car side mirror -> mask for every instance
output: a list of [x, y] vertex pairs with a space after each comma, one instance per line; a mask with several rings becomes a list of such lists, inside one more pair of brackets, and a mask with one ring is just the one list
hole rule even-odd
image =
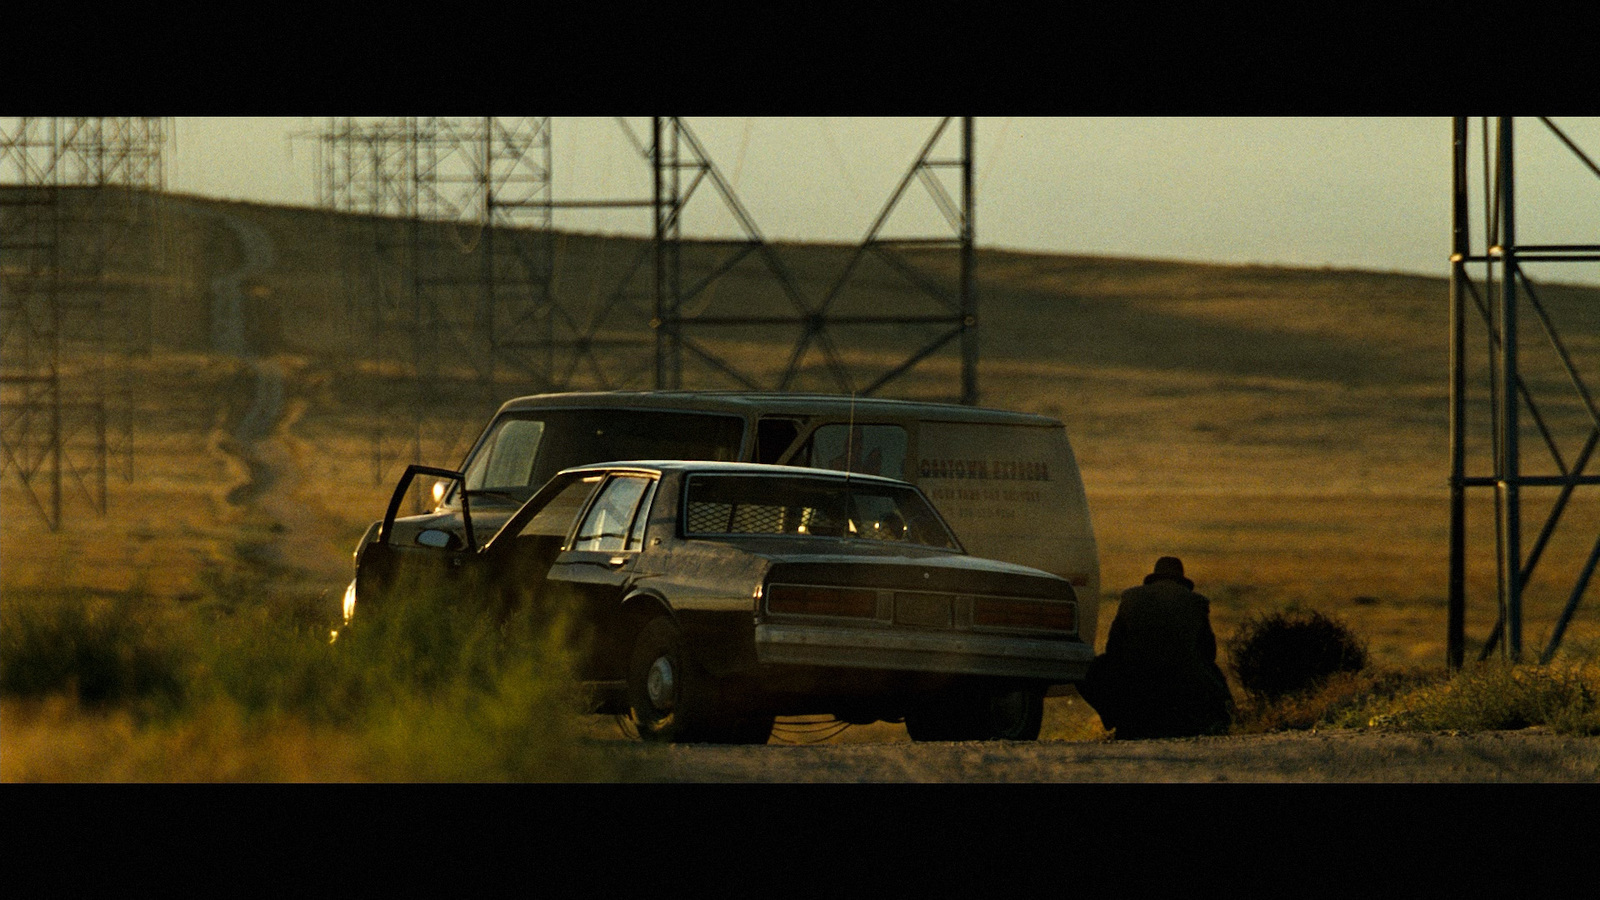
[[417, 544], [424, 546], [448, 550], [458, 550], [462, 545], [461, 539], [454, 533], [438, 529], [427, 529], [418, 534], [415, 539]]

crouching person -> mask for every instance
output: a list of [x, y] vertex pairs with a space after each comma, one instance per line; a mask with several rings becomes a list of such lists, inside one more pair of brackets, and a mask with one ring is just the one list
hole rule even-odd
[[1209, 621], [1209, 599], [1195, 592], [1193, 582], [1184, 576], [1182, 562], [1174, 557], [1161, 557], [1142, 585], [1124, 592], [1103, 653], [1094, 659], [1078, 691], [1118, 739], [1192, 736], [1224, 733], [1231, 723], [1235, 704], [1216, 660], [1216, 640]]

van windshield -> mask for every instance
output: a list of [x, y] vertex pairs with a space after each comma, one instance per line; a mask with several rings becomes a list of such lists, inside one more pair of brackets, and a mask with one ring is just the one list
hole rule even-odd
[[[570, 467], [613, 461], [686, 459], [730, 462], [740, 458], [745, 422], [737, 416], [690, 412], [652, 411], [617, 409], [556, 409], [509, 413], [496, 421], [465, 465], [467, 491], [487, 497], [521, 504], [556, 473]], [[460, 502], [453, 493], [448, 503]]]

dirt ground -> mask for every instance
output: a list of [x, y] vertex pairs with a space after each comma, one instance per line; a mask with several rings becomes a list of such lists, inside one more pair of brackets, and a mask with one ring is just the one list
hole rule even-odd
[[1099, 719], [1074, 695], [1048, 698], [1039, 741], [912, 743], [902, 725], [886, 723], [845, 727], [809, 719], [780, 719], [767, 746], [647, 745], [626, 739], [612, 718], [590, 717], [585, 735], [599, 753], [611, 759], [621, 780], [658, 783], [1519, 783], [1600, 783], [1600, 739], [1559, 735], [1544, 727], [1478, 733], [1406, 732], [1377, 728], [1296, 731], [1181, 739], [1118, 741], [1100, 727]]
[[1559, 736], [1542, 728], [1467, 734], [1348, 730], [1142, 741], [1083, 741], [914, 743], [899, 741], [731, 747], [707, 746], [650, 746], [617, 742], [600, 748], [620, 762], [626, 780], [673, 783], [1268, 783], [1589, 783], [1600, 781], [1600, 739]]

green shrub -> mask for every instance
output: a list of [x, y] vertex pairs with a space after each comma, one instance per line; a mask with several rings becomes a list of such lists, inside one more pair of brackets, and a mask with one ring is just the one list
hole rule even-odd
[[143, 700], [169, 706], [182, 700], [188, 655], [156, 614], [149, 599], [138, 592], [123, 598], [97, 598], [84, 591], [8, 593], [0, 610], [0, 695], [37, 699], [51, 695], [72, 695], [87, 706], [99, 706]]
[[1366, 645], [1343, 623], [1318, 612], [1301, 613], [1289, 611], [1253, 615], [1236, 631], [1227, 644], [1232, 670], [1253, 701], [1270, 703], [1289, 696], [1317, 689], [1330, 676], [1342, 672], [1359, 672], [1368, 665]]
[[462, 604], [460, 584], [422, 581], [394, 594], [382, 609], [364, 609], [334, 642], [281, 651], [271, 691], [277, 708], [293, 708], [309, 718], [346, 724], [360, 733], [367, 758], [382, 780], [551, 781], [594, 780], [606, 777], [607, 767], [580, 738], [580, 706], [572, 673], [567, 618], [527, 606], [502, 617]]
[[[306, 627], [274, 617], [273, 604], [255, 603], [212, 630], [206, 655], [208, 683], [252, 711], [290, 712], [329, 722], [353, 722], [389, 705], [458, 694], [493, 692], [514, 667], [521, 677], [564, 683], [569, 659], [559, 622], [525, 608], [501, 619], [459, 601], [471, 588], [444, 580], [418, 579], [393, 592], [381, 608], [363, 608], [330, 644], [326, 628]], [[527, 659], [539, 662], [537, 672], [517, 667]]]
[[[379, 610], [367, 610], [331, 644], [326, 623], [316, 628], [283, 613], [281, 599], [241, 584], [181, 606], [100, 600], [83, 593], [59, 592], [36, 596], [7, 591], [0, 617], [0, 686], [8, 697], [46, 700], [48, 729], [103, 734], [143, 762], [128, 770], [126, 757], [58, 744], [48, 755], [62, 758], [40, 771], [71, 772], [70, 780], [142, 780], [277, 779], [531, 781], [601, 780], [615, 775], [608, 761], [583, 739], [563, 616], [525, 609], [503, 617], [460, 606], [458, 585], [419, 584]], [[73, 718], [65, 710], [96, 705], [95, 716]], [[337, 745], [337, 759], [318, 760]]]

